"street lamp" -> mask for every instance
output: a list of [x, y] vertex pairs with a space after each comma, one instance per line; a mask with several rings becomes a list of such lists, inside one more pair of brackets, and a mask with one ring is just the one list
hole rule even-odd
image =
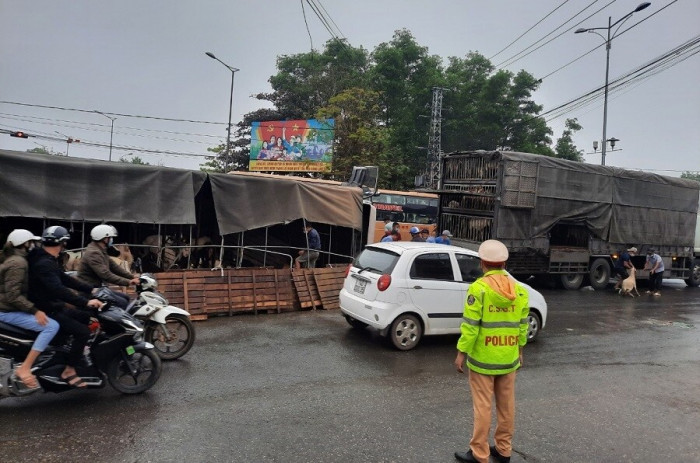
[[111, 161], [112, 153], [112, 146], [113, 134], [114, 122], [116, 119], [116, 117], [111, 117], [106, 114], [102, 112], [97, 110], [93, 110], [94, 113], [100, 114], [106, 117], [111, 121], [110, 142], [109, 161]]
[[[575, 31], [575, 33], [591, 32], [596, 34], [603, 38], [606, 44], [606, 68], [604, 92], [604, 109], [603, 128], [602, 145], [601, 149], [602, 155], [601, 165], [605, 165], [606, 148], [607, 140], [606, 136], [607, 116], [608, 93], [609, 81], [609, 64], [611, 41], [615, 38], [616, 34], [623, 22], [630, 18], [635, 13], [643, 10], [652, 4], [649, 2], [645, 2], [640, 4], [631, 12], [619, 19], [613, 24], [609, 15], [608, 27], [584, 28], [580, 28]], [[607, 38], [597, 32], [597, 30], [607, 30]], [[611, 36], [611, 29], [618, 24], [620, 25]]]
[[228, 164], [231, 160], [230, 147], [231, 121], [232, 111], [232, 102], [233, 98], [234, 84], [235, 72], [239, 71], [240, 69], [232, 67], [222, 61], [216, 57], [213, 53], [209, 52], [204, 52], [207, 56], [219, 62], [231, 71], [232, 76], [231, 83], [230, 96], [229, 113], [227, 129], [226, 156], [226, 165], [223, 167], [225, 172]]

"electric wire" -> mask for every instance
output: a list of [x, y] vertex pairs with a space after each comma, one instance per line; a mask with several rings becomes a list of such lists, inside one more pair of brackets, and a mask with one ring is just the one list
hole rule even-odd
[[[599, 45], [585, 53], [543, 76], [538, 79], [541, 81], [562, 70], [570, 65], [586, 56], [599, 48], [605, 46], [606, 42], [604, 42]], [[629, 28], [625, 29], [614, 37], [618, 37], [623, 34], [659, 13], [664, 10], [678, 1], [679, 0], [674, 0], [669, 3], [653, 13], [646, 17], [633, 24]]]
[[[15, 117], [25, 117], [33, 119], [57, 122], [86, 125], [110, 129], [111, 125], [99, 123], [87, 122], [61, 119], [49, 118], [37, 116], [6, 113], [0, 112], [0, 116]], [[217, 138], [221, 139], [223, 136], [207, 134], [173, 131], [161, 129], [152, 129], [124, 126], [120, 126], [120, 129], [132, 130], [136, 131], [155, 132], [165, 133], [177, 135], [182, 135], [202, 137]]]
[[[696, 36], [660, 56], [625, 73], [608, 84], [608, 94], [615, 93], [632, 85], [652, 77], [700, 53], [700, 36]], [[540, 114], [539, 117], [550, 116], [545, 119], [549, 121], [594, 102], [602, 97], [601, 90], [604, 90], [605, 86], [601, 86], [565, 103]]]
[[514, 44], [529, 32], [545, 20], [560, 8], [571, 0], [566, 0], [560, 4], [528, 29], [507, 45], [499, 51], [487, 59], [490, 61], [497, 56]]
[[519, 52], [504, 60], [495, 66], [497, 68], [502, 68], [510, 65], [514, 63], [533, 52], [541, 48], [548, 43], [564, 34], [596, 14], [609, 6], [617, 0], [611, 0], [611, 1], [588, 16], [548, 41], [532, 50], [528, 54], [522, 55], [527, 51], [550, 36], [566, 25], [600, 0], [594, 0], [585, 7], [563, 23], [553, 30], [528, 46]]
[[[214, 125], [228, 125], [225, 123], [219, 122], [185, 119], [181, 119], [161, 117], [119, 113], [106, 112], [102, 111], [104, 114], [109, 115], [123, 117], [136, 118], [177, 122], [181, 122]], [[1, 100], [0, 104], [5, 104], [48, 109], [52, 109], [66, 111], [71, 111], [87, 113], [95, 113], [95, 110], [88, 110], [76, 108], [71, 108], [55, 106], [43, 105]]]
[[[61, 123], [44, 122], [27, 119], [22, 116], [17, 117], [11, 116], [5, 116], [4, 118], [6, 119], [35, 124], [47, 125], [51, 126], [69, 128], [88, 131], [104, 133], [112, 133], [110, 126], [107, 126], [103, 129], [97, 129], [78, 126], [69, 124]], [[210, 141], [194, 140], [164, 137], [153, 135], [128, 133], [119, 130], [113, 132], [114, 134], [127, 136], [153, 139], [171, 141], [200, 144], [210, 144]], [[89, 123], [84, 123], [87, 124], [93, 124]]]

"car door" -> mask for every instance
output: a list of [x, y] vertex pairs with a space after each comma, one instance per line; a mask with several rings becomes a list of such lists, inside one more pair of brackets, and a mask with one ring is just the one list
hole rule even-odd
[[461, 281], [450, 252], [429, 251], [416, 255], [411, 264], [407, 281], [411, 299], [416, 309], [424, 315], [426, 322], [426, 334], [440, 334], [454, 331], [454, 325], [458, 327], [462, 316], [465, 286]]

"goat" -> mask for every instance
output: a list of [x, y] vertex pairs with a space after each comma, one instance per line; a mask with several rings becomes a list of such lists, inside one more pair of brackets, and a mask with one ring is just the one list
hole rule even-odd
[[632, 293], [633, 291], [636, 292], [637, 296], [641, 296], [637, 289], [636, 282], [636, 269], [633, 267], [628, 269], [630, 275], [622, 281], [621, 286], [618, 293], [622, 295], [629, 295], [632, 297], [636, 297]]

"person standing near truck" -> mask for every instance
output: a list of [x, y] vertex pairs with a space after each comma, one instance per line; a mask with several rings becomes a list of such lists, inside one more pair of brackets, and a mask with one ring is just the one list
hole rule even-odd
[[[487, 240], [480, 245], [478, 253], [484, 275], [468, 287], [460, 336], [457, 345], [457, 355], [453, 363], [459, 373], [463, 373], [465, 362], [468, 369], [474, 416], [472, 437], [467, 452], [455, 452], [455, 458], [460, 461], [488, 463], [490, 454], [498, 463], [509, 463], [511, 454], [515, 420], [515, 384], [516, 370], [520, 368], [522, 361], [522, 349], [527, 341], [529, 302], [527, 290], [504, 270], [509, 253], [505, 245], [498, 240]], [[497, 424], [494, 435], [495, 445], [490, 447], [488, 441], [491, 424], [492, 402], [495, 397]]]
[[660, 293], [663, 276], [665, 269], [662, 258], [655, 252], [655, 249], [648, 249], [646, 263], [644, 269], [649, 269], [649, 290], [646, 291], [647, 294], [653, 294], [655, 296], [660, 296]]
[[618, 280], [615, 286], [615, 290], [618, 290], [621, 286], [623, 280], [629, 277], [628, 270], [633, 267], [631, 260], [631, 255], [636, 255], [637, 251], [637, 247], [632, 247], [621, 253], [615, 264], [614, 269], [614, 274], [618, 276]]

